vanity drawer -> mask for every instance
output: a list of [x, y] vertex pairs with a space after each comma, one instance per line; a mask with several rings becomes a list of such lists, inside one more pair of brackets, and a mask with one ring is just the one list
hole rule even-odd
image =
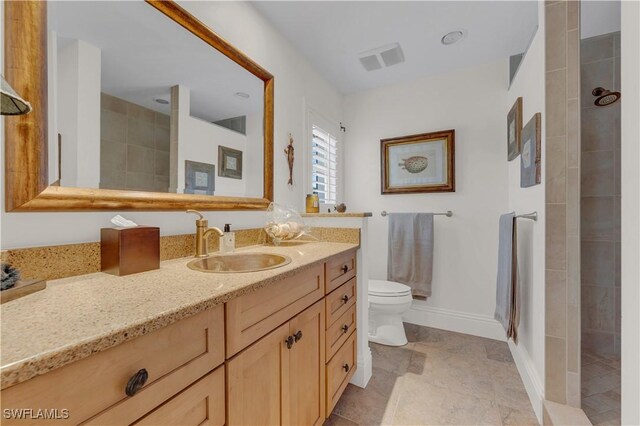
[[138, 421], [132, 424], [141, 426], [186, 425], [212, 425], [221, 426], [225, 424], [225, 380], [224, 367], [220, 367], [183, 391]]
[[330, 415], [356, 369], [356, 333], [352, 333], [351, 335], [326, 366], [326, 400], [327, 406], [326, 417]]
[[230, 358], [244, 348], [270, 332], [322, 298], [324, 294], [324, 264], [319, 264], [296, 275], [273, 283], [246, 295], [238, 297], [227, 302], [225, 311], [226, 319], [227, 358]]
[[328, 260], [326, 264], [326, 293], [328, 294], [356, 275], [356, 250], [336, 256]]
[[[152, 387], [142, 390], [136, 397], [124, 401], [85, 422], [82, 426], [93, 425], [97, 426], [110, 425], [200, 425], [223, 425], [225, 421], [225, 367], [221, 366], [215, 370], [191, 385], [174, 396], [168, 396], [160, 389]], [[169, 376], [174, 376], [185, 373], [181, 369]]]
[[326, 326], [328, 328], [341, 316], [348, 311], [351, 307], [355, 305], [356, 299], [356, 278], [354, 277], [333, 292], [326, 296]]
[[338, 350], [354, 331], [356, 328], [356, 307], [354, 304], [352, 307], [335, 321], [326, 331], [326, 359], [329, 361]]
[[[224, 362], [224, 342], [223, 307], [219, 306], [153, 332], [16, 385], [2, 391], [2, 408], [67, 409], [70, 418], [56, 421], [56, 424], [78, 424], [112, 406], [115, 413], [121, 412], [126, 414], [126, 419], [136, 420]], [[130, 379], [141, 369], [148, 371], [148, 378], [144, 386], [131, 398], [124, 392]], [[28, 424], [44, 424], [37, 420], [25, 420], [15, 423]]]

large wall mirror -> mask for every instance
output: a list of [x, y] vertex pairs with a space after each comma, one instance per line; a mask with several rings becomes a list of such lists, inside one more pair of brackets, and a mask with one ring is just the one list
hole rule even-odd
[[27, 116], [7, 118], [6, 133], [7, 156], [6, 203], [8, 211], [137, 209], [168, 210], [189, 208], [214, 209], [264, 209], [272, 198], [273, 76], [174, 3], [165, 1], [95, 1], [50, 2], [5, 2], [5, 33], [6, 43], [5, 74], [9, 83], [33, 105], [34, 111]]

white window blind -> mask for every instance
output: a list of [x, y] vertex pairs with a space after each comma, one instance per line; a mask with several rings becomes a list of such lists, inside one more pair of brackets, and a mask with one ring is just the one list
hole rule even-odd
[[312, 129], [311, 158], [311, 175], [312, 191], [318, 193], [320, 204], [335, 204], [337, 199], [337, 138], [328, 132], [313, 124]]

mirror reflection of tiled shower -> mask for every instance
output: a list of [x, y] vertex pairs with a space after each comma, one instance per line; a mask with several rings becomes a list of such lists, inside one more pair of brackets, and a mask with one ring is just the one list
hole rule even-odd
[[581, 39], [581, 267], [582, 364], [581, 368], [582, 388], [582, 407], [593, 424], [620, 425], [620, 305], [621, 301], [620, 282], [620, 106], [620, 70], [620, 31]]

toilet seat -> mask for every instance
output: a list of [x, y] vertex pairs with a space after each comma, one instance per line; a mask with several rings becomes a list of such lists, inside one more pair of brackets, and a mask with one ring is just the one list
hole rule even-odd
[[368, 293], [370, 296], [383, 297], [405, 297], [411, 295], [411, 289], [409, 286], [395, 282], [383, 280], [369, 280], [369, 288]]

